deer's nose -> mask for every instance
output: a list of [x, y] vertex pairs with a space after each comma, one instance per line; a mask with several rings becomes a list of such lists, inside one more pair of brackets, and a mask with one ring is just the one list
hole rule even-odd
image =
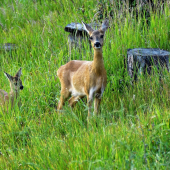
[[24, 87], [25, 86], [20, 86], [21, 91]]
[[95, 42], [94, 45], [94, 47], [98, 48], [102, 47], [101, 46], [100, 42]]

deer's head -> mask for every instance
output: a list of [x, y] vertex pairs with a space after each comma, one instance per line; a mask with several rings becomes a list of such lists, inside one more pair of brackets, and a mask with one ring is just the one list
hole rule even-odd
[[106, 18], [106, 20], [104, 20], [99, 30], [93, 30], [93, 28], [87, 24], [86, 25], [83, 21], [82, 23], [84, 27], [84, 28], [87, 32], [89, 34], [89, 38], [91, 42], [92, 46], [95, 50], [99, 50], [102, 49], [104, 36], [106, 30], [107, 30], [109, 26], [109, 22]]
[[4, 73], [5, 75], [8, 79], [10, 83], [11, 88], [12, 90], [17, 92], [18, 91], [23, 89], [24, 87], [22, 84], [22, 82], [20, 78], [21, 74], [21, 67], [18, 72], [17, 72], [15, 76], [12, 76], [5, 72]]

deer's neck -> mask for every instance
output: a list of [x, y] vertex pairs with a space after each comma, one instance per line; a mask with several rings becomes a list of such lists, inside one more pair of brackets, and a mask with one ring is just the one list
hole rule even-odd
[[102, 49], [100, 50], [94, 50], [94, 57], [92, 66], [93, 72], [94, 70], [97, 74], [101, 74], [101, 72], [102, 72], [104, 68], [104, 64], [103, 59]]
[[10, 94], [10, 98], [13, 106], [13, 103], [15, 99], [16, 101], [19, 97], [19, 92], [14, 90], [11, 90]]

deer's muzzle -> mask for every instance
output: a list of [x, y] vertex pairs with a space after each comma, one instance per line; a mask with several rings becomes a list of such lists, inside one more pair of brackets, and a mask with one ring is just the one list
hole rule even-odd
[[95, 48], [101, 48], [101, 46], [100, 42], [95, 42], [94, 45]]
[[24, 86], [20, 86], [20, 90], [23, 90]]

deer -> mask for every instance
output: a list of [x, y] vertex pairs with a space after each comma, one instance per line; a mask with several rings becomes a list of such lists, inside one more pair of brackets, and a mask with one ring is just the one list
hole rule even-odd
[[57, 109], [58, 113], [61, 109], [62, 111], [63, 105], [64, 105], [66, 100], [71, 96], [71, 97], [68, 102], [71, 107], [72, 107], [77, 103], [79, 99], [83, 98], [85, 96], [87, 97], [88, 111], [88, 119], [91, 115], [91, 109], [93, 101], [94, 99], [94, 115], [98, 115], [99, 111], [99, 107], [101, 102], [101, 98], [105, 89], [107, 82], [107, 76], [106, 71], [104, 65], [102, 50], [103, 45], [104, 41], [104, 37], [105, 33], [109, 26], [109, 22], [106, 18], [102, 24], [100, 28], [101, 29], [95, 30], [90, 26], [82, 21], [84, 28], [89, 35], [89, 38], [91, 42], [92, 47], [94, 51], [94, 56], [93, 61], [76, 60], [72, 60], [67, 63], [68, 64], [63, 65], [58, 69], [57, 74], [59, 78], [61, 85], [60, 97]]
[[9, 94], [4, 90], [0, 89], [0, 104], [2, 108], [7, 109], [7, 113], [8, 111], [8, 107], [10, 103], [11, 105], [11, 109], [13, 108], [16, 101], [18, 101], [18, 106], [20, 106], [20, 101], [18, 100], [19, 98], [20, 90], [23, 90], [24, 86], [23, 87], [22, 82], [20, 78], [21, 74], [21, 67], [18, 72], [17, 72], [15, 76], [11, 76], [11, 75], [5, 72], [4, 73], [4, 74], [8, 79], [10, 83], [11, 92], [10, 90]]

